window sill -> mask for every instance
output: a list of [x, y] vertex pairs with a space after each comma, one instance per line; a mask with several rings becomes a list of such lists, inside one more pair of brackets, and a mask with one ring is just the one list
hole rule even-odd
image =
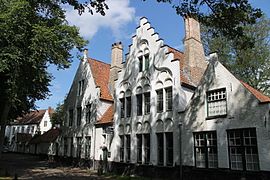
[[219, 115], [206, 117], [205, 119], [208, 120], [219, 118], [226, 118], [227, 116], [227, 114], [223, 115]]

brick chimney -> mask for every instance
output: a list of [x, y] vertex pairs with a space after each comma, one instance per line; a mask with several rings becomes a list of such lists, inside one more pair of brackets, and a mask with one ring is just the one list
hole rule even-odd
[[112, 94], [115, 88], [115, 80], [119, 79], [118, 78], [118, 71], [121, 70], [122, 66], [123, 58], [123, 46], [121, 42], [117, 42], [117, 43], [112, 44], [111, 63], [110, 74], [110, 89]]
[[184, 69], [189, 75], [192, 82], [197, 86], [207, 66], [207, 64], [201, 39], [200, 32], [200, 25], [198, 21], [191, 17], [187, 16], [184, 18], [185, 26], [185, 32], [184, 47], [185, 45], [184, 60], [185, 67]]

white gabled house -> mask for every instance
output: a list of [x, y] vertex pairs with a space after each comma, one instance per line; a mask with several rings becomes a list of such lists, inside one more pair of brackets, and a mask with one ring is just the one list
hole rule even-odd
[[[186, 31], [185, 46], [189, 55], [187, 55], [165, 44], [145, 17], [141, 18], [139, 26], [136, 30], [136, 34], [132, 38], [132, 44], [130, 45], [126, 60], [121, 71], [119, 72], [117, 81], [115, 83], [115, 93], [114, 136], [112, 146], [110, 150], [112, 155], [110, 161], [114, 162], [116, 166], [121, 166], [125, 168], [127, 163], [130, 166], [140, 166], [144, 168], [144, 171], [151, 171], [150, 168], [157, 167], [175, 167], [180, 164], [179, 153], [179, 125], [180, 121], [178, 111], [184, 111], [189, 100], [206, 67], [202, 45], [200, 40], [199, 27], [199, 23], [191, 18], [186, 18]], [[195, 63], [200, 60], [200, 63]]]
[[53, 109], [49, 107], [50, 108], [46, 109], [31, 111], [21, 117], [16, 118], [16, 119], [8, 124], [6, 128], [5, 136], [9, 142], [9, 146], [11, 151], [25, 152], [29, 152], [29, 148], [27, 144], [32, 137], [36, 134], [42, 134], [51, 129], [52, 125], [50, 119], [51, 116], [53, 112]]
[[[113, 107], [113, 100], [110, 88], [110, 70], [112, 69], [110, 65], [103, 62], [88, 57], [87, 52], [89, 51], [85, 50], [84, 57], [80, 63], [75, 76], [71, 87], [64, 104], [66, 115], [64, 125], [62, 128], [60, 155], [66, 157], [89, 160], [93, 162], [100, 159], [100, 149], [107, 145], [105, 142], [104, 137], [107, 133], [103, 133], [103, 129], [108, 128], [112, 123], [102, 123], [105, 122], [113, 121], [108, 114], [108, 112]], [[95, 124], [101, 124], [97, 128]]]
[[[223, 175], [227, 175], [228, 170], [232, 171], [232, 175], [223, 177], [237, 178], [239, 179], [245, 177], [249, 172], [270, 171], [270, 165], [269, 167], [270, 158], [269, 154], [270, 144], [270, 98], [264, 95], [260, 92], [247, 84], [239, 80], [222, 65], [217, 59], [217, 54], [212, 54], [207, 68], [193, 96], [184, 113], [180, 113], [180, 117], [182, 125], [182, 149], [183, 165], [188, 167], [207, 170], [202, 176], [216, 173], [221, 169], [225, 170]], [[249, 178], [258, 178], [263, 177], [251, 173]]]

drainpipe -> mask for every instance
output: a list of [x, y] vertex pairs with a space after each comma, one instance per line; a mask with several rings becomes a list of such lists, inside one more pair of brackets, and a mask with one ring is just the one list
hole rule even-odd
[[95, 124], [92, 130], [93, 136], [92, 136], [94, 141], [93, 142], [94, 146], [93, 149], [94, 147], [93, 154], [93, 169], [95, 169], [95, 152], [96, 148], [95, 150], [96, 142], [96, 129]]
[[179, 149], [180, 147], [179, 152], [179, 172], [180, 180], [183, 180], [183, 176], [182, 165], [182, 122], [180, 122], [179, 125]]

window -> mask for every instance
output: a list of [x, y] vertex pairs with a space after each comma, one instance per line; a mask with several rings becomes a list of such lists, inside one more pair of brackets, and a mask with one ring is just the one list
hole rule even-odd
[[64, 137], [64, 156], [67, 156], [68, 144], [67, 139], [68, 138]]
[[150, 92], [146, 92], [148, 93], [144, 93], [144, 112], [145, 114], [149, 114], [150, 112]]
[[173, 133], [171, 132], [167, 132], [166, 134], [165, 132], [166, 142], [166, 156], [167, 160], [166, 164], [169, 166], [172, 166], [173, 164]]
[[126, 117], [130, 117], [131, 115], [131, 97], [126, 97]]
[[137, 102], [137, 116], [141, 116], [142, 114], [142, 94], [138, 94], [137, 96], [136, 94]]
[[24, 133], [24, 127], [21, 128], [21, 133]]
[[77, 157], [80, 158], [81, 156], [82, 140], [82, 137], [77, 137], [76, 141], [77, 139]]
[[141, 56], [137, 59], [139, 59], [139, 72], [142, 72], [143, 66], [143, 57]]
[[163, 133], [159, 133], [155, 134], [157, 135], [157, 153], [158, 161], [158, 165], [164, 165], [164, 142]]
[[119, 135], [120, 139], [120, 162], [123, 162], [124, 160], [124, 136], [123, 135]]
[[78, 94], [80, 97], [83, 93], [84, 87], [84, 80], [80, 80], [82, 81], [79, 81], [78, 88]]
[[73, 138], [71, 136], [70, 141], [70, 157], [73, 157], [74, 144], [73, 143]]
[[90, 158], [91, 146], [91, 138], [92, 137], [89, 136], [85, 137], [86, 142], [85, 143], [85, 158], [88, 159]]
[[148, 54], [144, 56], [145, 60], [144, 63], [145, 61], [145, 70], [148, 70], [149, 68], [149, 54]]
[[83, 108], [79, 107], [77, 109], [77, 126], [80, 126], [81, 124], [81, 117], [82, 109]]
[[30, 126], [28, 126], [26, 130], [26, 133], [29, 134], [30, 132]]
[[251, 128], [247, 129], [227, 130], [228, 136], [228, 140], [230, 160], [230, 168], [234, 170], [247, 170], [254, 171], [259, 170], [259, 160], [257, 146], [256, 129], [255, 128]]
[[34, 132], [34, 126], [31, 126], [31, 134], [35, 133]]
[[86, 107], [86, 123], [90, 123], [91, 121], [91, 104], [87, 104]]
[[203, 168], [216, 168], [218, 167], [217, 152], [217, 138], [215, 130], [210, 132], [202, 132], [194, 133], [195, 153], [195, 161], [196, 167]]
[[166, 110], [168, 111], [172, 110], [172, 87], [167, 88], [165, 89], [166, 93]]
[[130, 162], [131, 148], [130, 150], [131, 146], [131, 142], [130, 135], [126, 135], [126, 154], [127, 152], [126, 158], [126, 162]]
[[121, 118], [124, 118], [125, 116], [125, 99], [123, 98], [120, 99], [121, 107]]
[[137, 134], [137, 161], [138, 163], [142, 163], [142, 134]]
[[69, 126], [72, 126], [73, 124], [73, 109], [70, 109], [69, 112]]
[[44, 121], [44, 127], [47, 127], [47, 121]]
[[17, 128], [13, 127], [12, 129], [12, 133], [14, 136], [15, 133], [15, 129]]
[[144, 158], [144, 162], [145, 164], [149, 164], [150, 160], [150, 134], [144, 134], [144, 156], [145, 154]]
[[226, 93], [226, 89], [224, 88], [220, 89], [207, 92], [207, 116], [210, 117], [225, 115], [227, 114], [227, 108]]
[[158, 90], [156, 91], [157, 93], [157, 112], [162, 112], [163, 110], [163, 89]]

